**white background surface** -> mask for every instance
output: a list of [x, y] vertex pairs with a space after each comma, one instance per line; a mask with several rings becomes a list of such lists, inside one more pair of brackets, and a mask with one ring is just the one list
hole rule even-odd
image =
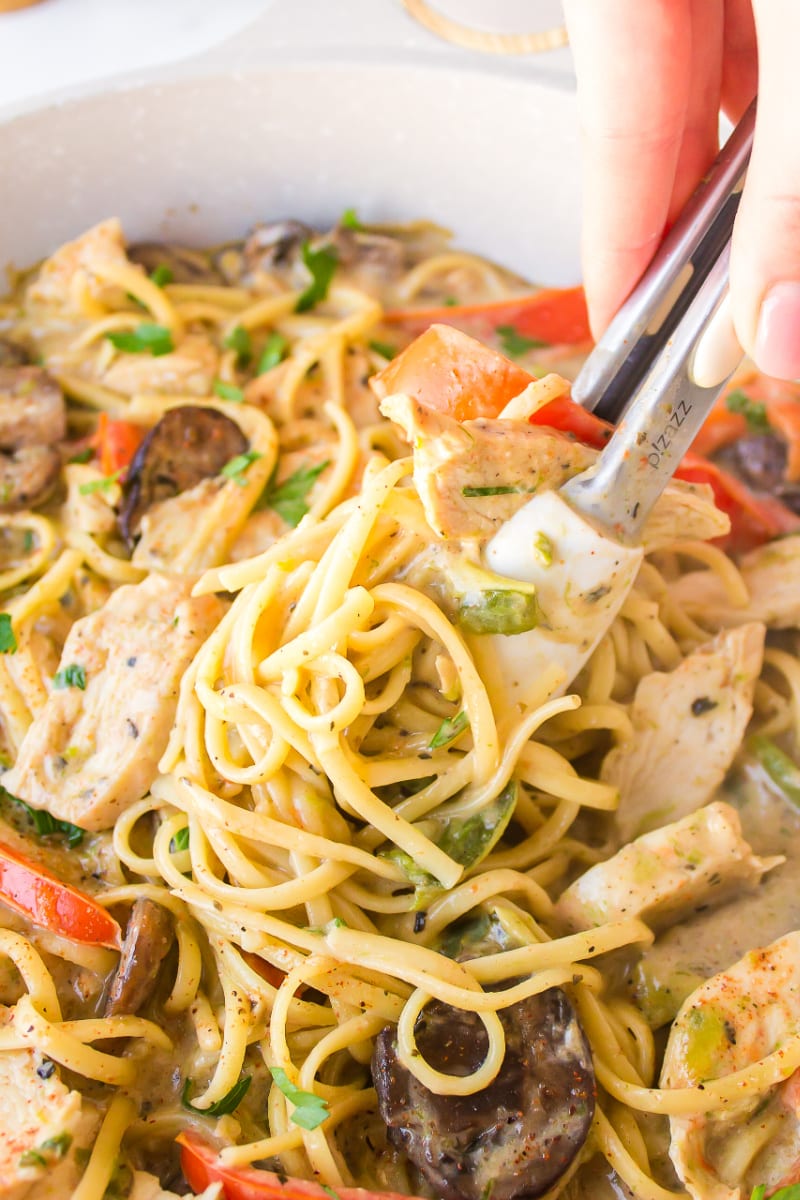
[[[56, 95], [83, 91], [120, 76], [127, 77], [171, 64], [182, 73], [221, 57], [232, 66], [252, 66], [295, 48], [361, 55], [389, 47], [399, 58], [424, 54], [457, 65], [480, 59], [486, 71], [511, 74], [533, 70], [564, 84], [570, 80], [569, 52], [557, 51], [535, 56], [505, 57], [478, 55], [457, 49], [430, 34], [408, 15], [399, 0], [45, 0], [31, 8], [0, 15], [0, 109], [8, 114], [32, 108]], [[503, 32], [529, 32], [562, 24], [559, 0], [431, 0], [439, 11], [472, 27]]]
[[[129, 239], [168, 238], [201, 246], [239, 235], [256, 221], [293, 215], [323, 227], [352, 205], [365, 220], [402, 220], [421, 215], [449, 226], [458, 242], [543, 283], [572, 283], [578, 279], [579, 160], [574, 88], [568, 51], [504, 58], [461, 50], [428, 33], [407, 14], [400, 0], [46, 0], [30, 10], [0, 16], [0, 177], [8, 181], [0, 208], [0, 264], [28, 265], [100, 219], [117, 214]], [[435, 0], [445, 10], [502, 32], [548, 28], [561, 19], [557, 0]]]

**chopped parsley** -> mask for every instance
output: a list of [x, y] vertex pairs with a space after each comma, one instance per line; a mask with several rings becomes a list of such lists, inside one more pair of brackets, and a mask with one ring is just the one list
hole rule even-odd
[[57, 1158], [63, 1158], [68, 1151], [72, 1143], [72, 1136], [65, 1132], [46, 1139], [39, 1148]]
[[19, 1157], [19, 1166], [24, 1167], [36, 1167], [43, 1168], [64, 1157], [72, 1144], [72, 1137], [66, 1132], [46, 1139], [35, 1149], [28, 1149]]
[[765, 403], [753, 401], [742, 391], [735, 391], [726, 397], [725, 405], [729, 412], [742, 415], [745, 419], [749, 433], [767, 433], [771, 427], [767, 415]]
[[306, 241], [302, 247], [302, 260], [312, 277], [311, 282], [301, 294], [296, 305], [296, 312], [307, 311], [326, 298], [332, 280], [338, 263], [338, 256], [333, 246], [322, 246], [318, 251], [312, 248], [310, 242]]
[[33, 549], [34, 543], [34, 534], [32, 529], [25, 529], [23, 537], [23, 548], [26, 553], [28, 553]]
[[338, 1193], [334, 1189], [327, 1185], [322, 1184], [321, 1186], [323, 1191], [329, 1196], [331, 1197], [331, 1200], [342, 1200]]
[[159, 263], [149, 275], [150, 280], [157, 286], [161, 288], [172, 282], [174, 278], [174, 274], [171, 268], [165, 263]]
[[106, 338], [119, 350], [130, 353], [149, 353], [154, 356], [161, 356], [172, 352], [174, 348], [171, 331], [165, 326], [148, 322], [142, 322], [134, 331], [119, 331], [106, 333]]
[[88, 481], [79, 485], [78, 491], [82, 495], [88, 495], [99, 492], [104, 492], [109, 491], [114, 484], [118, 482], [125, 468], [120, 468], [111, 475], [101, 478]]
[[214, 393], [221, 398], [234, 403], [243, 403], [245, 398], [243, 390], [239, 387], [233, 384], [227, 383], [221, 380], [215, 380], [213, 387]]
[[277, 331], [272, 331], [268, 337], [264, 346], [258, 365], [256, 374], [261, 375], [274, 368], [286, 357], [289, 347], [287, 339]]
[[329, 459], [312, 467], [301, 467], [279, 485], [275, 486], [274, 479], [269, 482], [259, 501], [258, 508], [268, 507], [276, 511], [289, 526], [296, 527], [309, 510], [307, 497], [317, 479], [329, 464]]
[[468, 498], [483, 497], [512, 494], [516, 494], [533, 492], [535, 488], [527, 488], [517, 485], [495, 485], [491, 486], [467, 486], [462, 488], [462, 495]]
[[244, 367], [248, 365], [252, 357], [252, 342], [250, 333], [246, 328], [237, 324], [223, 340], [224, 346], [236, 352], [238, 366]]
[[429, 750], [439, 749], [455, 741], [468, 726], [468, 718], [466, 712], [461, 711], [454, 717], [443, 720], [430, 742], [428, 746]]
[[261, 453], [255, 450], [250, 450], [234, 457], [222, 467], [220, 473], [242, 487], [247, 485], [246, 473], [250, 465], [262, 457]]
[[348, 928], [347, 923], [339, 917], [335, 917], [323, 927], [315, 926], [309, 926], [305, 927], [307, 932], [313, 933], [322, 936], [326, 935], [332, 928]]
[[28, 1149], [21, 1154], [19, 1160], [20, 1167], [38, 1167], [43, 1168], [47, 1166], [47, 1160], [37, 1149]]
[[87, 447], [75, 453], [68, 461], [73, 464], [85, 464], [89, 462], [94, 455], [94, 451], [92, 447]]
[[228, 1115], [234, 1112], [244, 1098], [251, 1084], [252, 1076], [245, 1076], [236, 1083], [223, 1097], [206, 1108], [198, 1108], [189, 1101], [189, 1095], [192, 1085], [192, 1080], [187, 1077], [185, 1081], [181, 1097], [182, 1106], [192, 1112], [200, 1115], [215, 1117]]
[[11, 615], [3, 611], [0, 615], [0, 653], [6, 654], [11, 653], [15, 653], [18, 647], [17, 640], [13, 628]]
[[770, 779], [793, 806], [800, 809], [800, 768], [772, 739], [762, 734], [754, 734], [746, 742], [747, 747], [763, 768]]
[[69, 848], [73, 848], [82, 842], [86, 831], [80, 827], [69, 822], [55, 818], [47, 810], [33, 808], [24, 801], [2, 789], [6, 798], [12, 800], [23, 808], [34, 825], [35, 831], [39, 838], [46, 838], [63, 835]]
[[522, 334], [512, 325], [502, 325], [497, 327], [495, 331], [498, 336], [503, 351], [512, 358], [519, 357], [531, 350], [545, 347], [547, 343], [539, 339], [528, 337]]
[[384, 358], [391, 361], [397, 354], [397, 348], [389, 343], [377, 340], [371, 340], [368, 344], [370, 349]]
[[309, 1131], [315, 1129], [325, 1121], [329, 1114], [328, 1102], [315, 1094], [301, 1090], [292, 1083], [287, 1074], [282, 1068], [274, 1067], [269, 1069], [276, 1085], [294, 1107], [289, 1119], [295, 1124]]
[[178, 831], [172, 839], [170, 846], [170, 850], [175, 853], [187, 850], [189, 847], [190, 834], [188, 825]]
[[355, 209], [351, 207], [344, 210], [339, 221], [340, 226], [357, 232], [365, 229], [358, 217]]
[[84, 691], [86, 687], [86, 671], [84, 666], [76, 663], [72, 663], [56, 673], [53, 680], [53, 687], [56, 689], [64, 689], [74, 687]]

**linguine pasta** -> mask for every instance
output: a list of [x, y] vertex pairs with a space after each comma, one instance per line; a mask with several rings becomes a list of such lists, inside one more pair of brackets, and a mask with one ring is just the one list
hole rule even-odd
[[[0, 1149], [0, 1180], [13, 1177], [29, 1196], [163, 1196], [147, 1186], [182, 1187], [179, 1135], [187, 1181], [222, 1179], [224, 1196], [243, 1196], [247, 1168], [342, 1189], [438, 1196], [437, 1187], [387, 1129], [375, 1058], [380, 1038], [400, 1072], [437, 1099], [437, 1113], [490, 1087], [504, 1067], [514, 1007], [564, 997], [572, 1050], [594, 1078], [582, 1136], [557, 1178], [499, 1195], [609, 1196], [607, 1176], [641, 1200], [702, 1192], [678, 1151], [668, 1160], [665, 1141], [731, 1116], [742, 1133], [759, 1103], [777, 1113], [784, 1084], [800, 1066], [800, 1039], [793, 1024], [777, 1042], [753, 1042], [748, 1061], [729, 1061], [709, 1041], [699, 1076], [684, 1046], [681, 1075], [659, 1031], [669, 1026], [651, 1014], [657, 995], [631, 983], [669, 940], [631, 880], [629, 909], [604, 909], [610, 882], [598, 875], [591, 921], [566, 920], [563, 897], [626, 844], [688, 814], [626, 816], [628, 754], [646, 736], [641, 684], [691, 676], [710, 640], [767, 623], [786, 630], [755, 664], [727, 758], [697, 804], [738, 793], [746, 834], [759, 854], [792, 857], [800, 846], [796, 817], [742, 749], [748, 714], [761, 734], [791, 749], [797, 737], [800, 685], [793, 616], [764, 619], [745, 563], [719, 545], [730, 524], [703, 484], [678, 484], [645, 537], [646, 558], [621, 612], [574, 683], [554, 664], [510, 704], [493, 639], [516, 636], [496, 606], [532, 604], [521, 591], [479, 581], [480, 614], [464, 616], [459, 579], [479, 570], [476, 538], [441, 537], [432, 524], [444, 488], [485, 507], [491, 521], [527, 487], [463, 485], [446, 456], [428, 477], [420, 453], [451, 434], [420, 426], [415, 439], [380, 413], [370, 379], [390, 367], [435, 309], [509, 353], [534, 382], [507, 415], [467, 417], [462, 427], [492, 438], [563, 395], [586, 342], [533, 337], [502, 316], [530, 292], [511, 274], [450, 246], [431, 226], [364, 230], [351, 214], [331, 235], [268, 230], [211, 254], [126, 246], [118, 223], [105, 222], [21, 277], [0, 310], [4, 338], [57, 382], [67, 402], [57, 481], [29, 507], [9, 493], [0, 516], [4, 652], [0, 656], [0, 719], [6, 767], [0, 844], [87, 897], [124, 931], [122, 946], [73, 917], [45, 920], [1, 888], [0, 1078], [33, 1109], [44, 1069], [59, 1085], [27, 1151]], [[473, 1013], [480, 1060], [453, 1072], [422, 1048], [426, 1012]], [[728, 1191], [781, 1177], [755, 1133], [748, 1161], [720, 1166]], [[241, 448], [183, 488], [164, 489], [221, 431]], [[190, 409], [182, 441], [149, 466], [141, 438]], [[160, 913], [160, 953], [132, 928], [143, 903]], [[754, 894], [781, 877], [783, 858], [760, 859], [745, 884]], [[700, 678], [678, 729], [719, 706]], [[126, 1012], [108, 1002], [126, 992], [136, 957], [149, 961]], [[757, 785], [761, 842], [741, 796]], [[54, 705], [70, 736], [53, 751]], [[740, 956], [698, 965], [698, 983]], [[661, 722], [671, 729], [670, 687], [662, 682]], [[151, 497], [142, 510], [131, 505], [133, 481]], [[745, 675], [707, 686], [731, 696]], [[703, 894], [673, 924], [714, 903]], [[187, 431], [200, 412], [208, 422], [194, 443]], [[744, 949], [763, 945], [754, 928]]]

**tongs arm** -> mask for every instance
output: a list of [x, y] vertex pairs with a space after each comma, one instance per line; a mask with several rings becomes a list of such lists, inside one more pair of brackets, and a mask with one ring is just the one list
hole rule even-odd
[[729, 242], [752, 146], [756, 104], [754, 100], [672, 227], [640, 281], [587, 360], [572, 390], [573, 399], [603, 418], [616, 424], [651, 370], [656, 359], [688, 312], [689, 308]]

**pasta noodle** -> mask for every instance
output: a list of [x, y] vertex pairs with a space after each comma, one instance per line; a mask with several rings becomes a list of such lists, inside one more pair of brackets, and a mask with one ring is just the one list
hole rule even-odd
[[[496, 642], [520, 631], [502, 622], [536, 597], [480, 566], [479, 535], [440, 530], [461, 519], [497, 525], [532, 488], [477, 475], [501, 438], [542, 430], [552, 460], [594, 453], [546, 419], [569, 389], [555, 367], [575, 357], [575, 344], [541, 346], [501, 317], [532, 297], [510, 272], [451, 248], [431, 226], [364, 229], [352, 215], [326, 237], [284, 223], [212, 252], [125, 246], [118, 222], [107, 221], [47, 259], [2, 307], [0, 417], [10, 370], [30, 390], [60, 386], [68, 401], [61, 433], [40, 432], [39, 451], [57, 454], [56, 478], [33, 505], [11, 499], [0, 513], [0, 724], [5, 774], [0, 816], [0, 864], [16, 864], [46, 904], [0, 880], [0, 1082], [29, 1054], [19, 1105], [33, 1105], [44, 1080], [55, 1079], [51, 1110], [70, 1114], [56, 1139], [45, 1122], [23, 1165], [33, 1200], [55, 1159], [74, 1200], [146, 1194], [149, 1172], [166, 1188], [225, 1178], [231, 1200], [275, 1172], [340, 1188], [481, 1200], [474, 1178], [491, 1162], [502, 1196], [603, 1197], [607, 1172], [642, 1200], [665, 1200], [695, 1186], [684, 1146], [766, 1102], [765, 1123], [719, 1151], [713, 1167], [728, 1181], [775, 1181], [771, 1149], [784, 1125], [776, 1107], [800, 1061], [797, 1023], [738, 1058], [735, 1041], [712, 1054], [701, 1077], [656, 1032], [706, 993], [643, 981], [680, 926], [681, 897], [666, 896], [668, 934], [649, 894], [666, 878], [678, 819], [708, 812], [729, 767], [741, 792], [758, 785], [765, 813], [799, 842], [791, 851], [766, 832], [758, 854], [800, 854], [800, 825], [758, 773], [752, 745], [776, 757], [800, 742], [800, 675], [792, 614], [752, 670], [712, 674], [738, 629], [764, 628], [752, 567], [717, 544], [724, 519], [702, 487], [676, 484], [676, 519], [663, 514], [628, 599], [574, 682], [554, 662], [529, 681], [526, 706], [509, 703]], [[429, 406], [399, 389], [417, 424], [407, 440], [380, 412], [369, 380], [446, 311], [509, 351], [520, 391], [457, 424], [444, 394]], [[662, 719], [676, 746], [692, 722], [717, 710], [739, 714], [726, 761], [697, 800], [665, 817], [644, 792], [664, 786], [634, 756]], [[544, 1100], [470, 1131], [485, 1156], [448, 1180], [449, 1113], [510, 1087], [507, 1064]], [[389, 1128], [391, 1111], [412, 1095], [427, 1105], [428, 1173], [405, 1126]], [[716, 883], [694, 841], [680, 868], [697, 917]], [[747, 845], [736, 860], [741, 886], [753, 887], [783, 860], [755, 858]], [[557, 1120], [564, 1160], [534, 1147], [548, 1120]], [[707, 989], [739, 954], [692, 976]], [[581, 922], [564, 905], [591, 885]], [[657, 719], [646, 706], [651, 689], [664, 693]], [[753, 708], [757, 743], [742, 738]], [[721, 851], [716, 881], [733, 868]]]

